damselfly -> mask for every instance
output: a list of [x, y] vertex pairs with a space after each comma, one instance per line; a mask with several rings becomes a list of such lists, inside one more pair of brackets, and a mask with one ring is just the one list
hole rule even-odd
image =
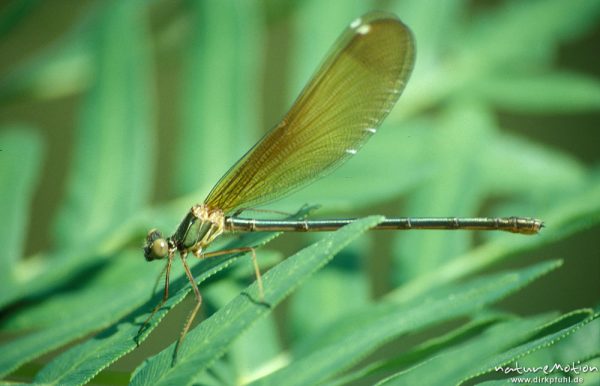
[[[394, 15], [383, 13], [370, 13], [353, 21], [342, 34], [325, 60], [280, 123], [270, 131], [243, 156], [219, 181], [202, 204], [194, 205], [171, 237], [164, 238], [159, 231], [153, 229], [148, 234], [144, 251], [147, 261], [166, 259], [164, 297], [146, 321], [145, 325], [168, 298], [169, 277], [173, 259], [178, 253], [194, 292], [197, 303], [191, 312], [179, 338], [179, 345], [184, 338], [201, 305], [202, 297], [186, 260], [188, 255], [204, 258], [237, 252], [251, 252], [261, 294], [262, 287], [254, 250], [249, 247], [205, 253], [206, 247], [222, 234], [229, 232], [288, 231], [330, 231], [352, 222], [352, 219], [320, 220], [260, 220], [239, 217], [241, 210], [270, 202], [319, 178], [355, 154], [366, 141], [375, 133], [400, 96], [410, 76], [415, 58], [414, 42], [411, 31]], [[405, 218], [387, 219], [373, 229], [443, 229], [498, 230], [524, 234], [536, 234], [543, 225], [539, 220], [515, 217], [503, 218]]]

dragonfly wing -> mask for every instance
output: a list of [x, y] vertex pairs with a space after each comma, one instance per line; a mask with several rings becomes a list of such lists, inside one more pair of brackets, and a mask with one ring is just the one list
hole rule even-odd
[[355, 21], [344, 31], [323, 63], [297, 99], [284, 119], [247, 152], [220, 180], [204, 201], [207, 206], [220, 209], [227, 213], [239, 208], [256, 206], [279, 198], [329, 172], [356, 153], [360, 148], [377, 129], [397, 101], [407, 82], [414, 64], [415, 50], [411, 31], [394, 15], [382, 13], [370, 13]]

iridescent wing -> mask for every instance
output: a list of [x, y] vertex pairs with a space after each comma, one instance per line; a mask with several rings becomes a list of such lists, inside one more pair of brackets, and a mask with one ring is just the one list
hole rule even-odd
[[319, 69], [297, 99], [284, 119], [247, 152], [221, 179], [209, 194], [205, 202], [208, 207], [223, 210], [226, 214], [243, 207], [253, 207], [279, 198], [327, 173], [356, 153], [360, 148], [375, 132], [399, 98], [408, 80], [414, 63], [415, 51], [412, 35], [409, 29], [393, 15], [382, 13], [370, 13], [352, 22], [340, 37]]

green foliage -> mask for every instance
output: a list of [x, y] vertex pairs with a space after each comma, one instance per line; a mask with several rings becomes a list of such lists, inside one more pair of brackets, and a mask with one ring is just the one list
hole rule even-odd
[[[427, 384], [441, 384], [445, 382], [452, 384], [460, 384], [468, 380], [493, 371], [498, 366], [507, 365], [521, 358], [577, 332], [585, 325], [597, 322], [599, 315], [590, 311], [586, 318], [580, 321], [573, 321], [567, 326], [556, 332], [547, 331], [547, 335], [540, 337], [536, 335], [541, 328], [548, 329], [548, 324], [558, 324], [562, 319], [552, 321], [547, 315], [503, 322], [491, 327], [475, 340], [470, 340], [445, 350], [441, 354], [421, 365], [390, 377], [378, 383], [382, 385], [393, 385], [412, 384], [420, 382]], [[582, 355], [577, 360], [585, 359]]]
[[56, 232], [57, 246], [84, 243], [120, 223], [140, 210], [148, 200], [151, 185], [150, 181], [152, 154], [155, 150], [152, 132], [153, 122], [149, 65], [146, 37], [148, 33], [144, 11], [134, 2], [122, 2], [108, 8], [98, 16], [99, 27], [92, 31], [89, 42], [96, 75], [88, 91], [82, 107], [78, 134], [66, 198], [57, 218]]
[[[140, 334], [140, 327], [162, 296], [162, 285], [154, 285], [162, 266], [144, 263], [140, 246], [147, 228], [173, 229], [188, 207], [200, 201], [217, 179], [282, 114], [344, 26], [373, 5], [367, 1], [242, 2], [233, 0], [126, 2], [113, 0], [97, 3], [70, 17], [61, 35], [27, 58], [4, 57], [0, 69], [0, 236], [1, 376], [6, 380], [53, 384], [227, 384], [288, 385], [325, 384], [507, 384], [509, 376], [498, 367], [570, 364], [600, 366], [599, 301], [594, 280], [569, 277], [564, 271], [597, 269], [597, 262], [584, 260], [588, 245], [574, 247], [570, 241], [600, 224], [600, 180], [596, 165], [588, 166], [573, 154], [516, 134], [499, 116], [523, 116], [532, 122], [563, 113], [580, 123], [582, 114], [599, 114], [600, 83], [596, 77], [556, 65], [560, 48], [589, 34], [600, 18], [600, 3], [594, 0], [505, 1], [473, 8], [462, 1], [392, 1], [385, 3], [413, 29], [417, 44], [417, 64], [404, 96], [376, 135], [360, 154], [331, 175], [268, 207], [293, 212], [307, 203], [322, 204], [319, 215], [355, 216], [359, 213], [423, 216], [523, 215], [543, 219], [546, 226], [538, 236], [436, 232], [372, 235], [367, 229], [382, 219], [379, 215], [364, 218], [334, 233], [308, 236], [309, 246], [286, 245], [301, 236], [286, 236], [276, 249], [293, 251], [281, 263], [278, 254], [261, 247], [277, 235], [245, 234], [216, 242], [212, 249], [254, 246], [264, 273], [265, 298], [263, 303], [254, 283], [248, 286], [249, 256], [229, 255], [197, 262], [191, 267], [204, 299], [201, 322], [190, 331], [175, 357], [174, 347], [182, 322], [171, 319], [192, 289], [176, 260], [172, 275], [169, 299]], [[55, 17], [43, 2], [15, 0], [0, 12], [0, 48], [9, 48], [12, 37], [43, 24], [38, 19]], [[51, 120], [36, 121], [36, 109], [47, 105], [68, 107], [58, 126], [74, 126], [68, 154], [59, 154], [67, 176], [57, 178]], [[587, 298], [587, 304], [575, 306], [558, 298], [565, 285], [572, 298]], [[174, 332], [156, 343], [159, 323]], [[580, 375], [590, 384], [599, 380], [597, 371]], [[509, 301], [520, 301], [530, 312], [515, 311]], [[568, 126], [573, 135], [596, 135]], [[152, 205], [153, 188], [157, 197], [168, 204]], [[43, 234], [47, 240], [35, 246], [30, 241]]]
[[371, 217], [356, 222], [336, 232], [287, 259], [265, 275], [264, 282], [265, 287], [264, 303], [255, 301], [260, 297], [255, 284], [246, 289], [192, 332], [176, 356], [174, 358], [174, 344], [156, 356], [148, 359], [136, 372], [132, 380], [132, 384], [176, 384], [187, 383], [208, 366], [225, 351], [232, 341], [240, 335], [260, 317], [268, 312], [285, 298], [289, 293], [309, 276], [320, 268], [353, 239], [383, 219], [382, 217]]
[[42, 149], [39, 138], [29, 128], [19, 127], [12, 127], [0, 133], [0, 141], [6, 148], [3, 161], [0, 165], [0, 173], [3, 177], [3, 182], [0, 186], [0, 196], [4, 198], [0, 204], [2, 213], [6, 224], [12, 224], [4, 228], [0, 240], [4, 246], [0, 259], [0, 282], [6, 292], [17, 280], [15, 270], [23, 253], [27, 223], [29, 219], [29, 207], [28, 199], [33, 193], [35, 181], [39, 172], [39, 168]]

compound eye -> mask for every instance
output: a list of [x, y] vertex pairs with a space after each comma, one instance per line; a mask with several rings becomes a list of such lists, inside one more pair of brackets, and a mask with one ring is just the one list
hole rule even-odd
[[160, 238], [153, 241], [150, 247], [151, 252], [154, 258], [152, 259], [160, 259], [165, 258], [168, 254], [169, 250], [167, 241], [162, 238]]
[[146, 245], [144, 249], [144, 254], [147, 261], [162, 259], [168, 256], [169, 252], [169, 247], [168, 242], [164, 239], [159, 231], [152, 229], [148, 234], [146, 240]]

